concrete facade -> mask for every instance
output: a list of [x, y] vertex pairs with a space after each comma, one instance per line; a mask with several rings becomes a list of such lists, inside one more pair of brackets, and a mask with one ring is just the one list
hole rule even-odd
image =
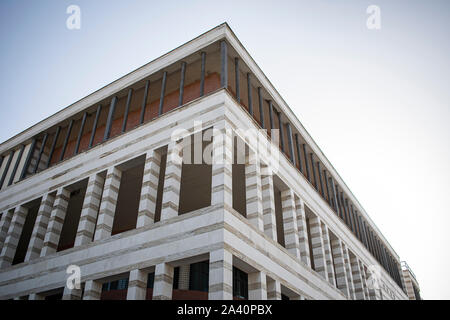
[[[103, 299], [112, 282], [127, 278], [124, 299], [179, 299], [187, 291], [208, 299], [234, 299], [239, 285], [234, 273], [244, 274], [247, 299], [407, 299], [405, 273], [401, 271], [399, 258], [315, 143], [227, 25], [223, 24], [88, 96], [0, 145], [2, 183], [0, 187], [0, 299], [26, 298], [40, 300], [56, 296], [66, 299]], [[189, 164], [184, 162], [184, 139], [203, 133], [203, 154], [211, 154], [211, 164]], [[79, 266], [81, 287], [71, 290], [66, 286], [68, 265]], [[236, 156], [243, 156], [242, 170], [232, 162]], [[237, 140], [243, 141], [245, 150], [236, 149]], [[261, 144], [268, 144], [270, 152], [261, 152]], [[108, 116], [99, 109], [109, 106]], [[207, 272], [200, 268], [206, 262]], [[17, 163], [16, 173], [11, 169]]]

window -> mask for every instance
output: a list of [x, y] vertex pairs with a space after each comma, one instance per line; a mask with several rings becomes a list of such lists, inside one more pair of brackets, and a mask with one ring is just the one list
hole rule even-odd
[[190, 290], [200, 291], [204, 292], [208, 292], [209, 282], [209, 261], [202, 261], [204, 262], [195, 263], [190, 265], [189, 289]]
[[285, 247], [285, 239], [284, 226], [283, 217], [281, 196], [281, 192], [278, 188], [278, 187], [274, 185], [274, 191], [275, 213], [276, 220], [277, 236], [277, 241], [281, 246]]
[[125, 279], [122, 279], [106, 283], [103, 284], [102, 288], [102, 292], [105, 292], [115, 290], [124, 290], [128, 288], [128, 278], [123, 278]]
[[62, 300], [63, 294], [63, 292], [58, 292], [60, 293], [57, 293], [45, 296], [44, 300]]
[[248, 299], [248, 274], [235, 267], [233, 267], [233, 297], [236, 299], [240, 300], [244, 300]]
[[154, 274], [155, 276], [154, 272], [148, 274], [147, 283], [147, 288], [149, 288], [153, 289], [154, 283]]
[[140, 157], [133, 159], [122, 165], [123, 166], [122, 171], [117, 199], [117, 202], [111, 234], [112, 235], [118, 234], [135, 228], [137, 220], [143, 176], [145, 161], [145, 157], [141, 156]]
[[19, 241], [17, 245], [16, 250], [12, 264], [13, 265], [24, 262], [27, 251], [32, 234], [40, 204], [41, 199], [36, 200], [30, 203], [27, 209], [27, 213], [20, 236]]
[[180, 268], [179, 267], [175, 267], [174, 269], [173, 282], [173, 289], [178, 289], [179, 287], [179, 272]]
[[310, 221], [309, 217], [306, 217], [306, 222], [308, 242], [310, 257], [311, 267], [313, 270], [317, 270], [315, 268], [314, 254], [312, 244], [311, 232]]

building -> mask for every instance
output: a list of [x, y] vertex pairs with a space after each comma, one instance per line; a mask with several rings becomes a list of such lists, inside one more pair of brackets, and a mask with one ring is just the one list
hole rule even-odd
[[[400, 259], [308, 133], [239, 41], [227, 24], [222, 24], [71, 105], [1, 144], [0, 189], [0, 299], [287, 299], [408, 299]], [[81, 287], [66, 286], [72, 267], [79, 267]]]

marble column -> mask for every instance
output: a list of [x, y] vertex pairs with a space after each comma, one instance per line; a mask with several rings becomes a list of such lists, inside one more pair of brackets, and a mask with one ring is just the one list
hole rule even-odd
[[281, 285], [279, 281], [268, 278], [267, 281], [267, 299], [270, 300], [281, 300]]
[[209, 269], [209, 287], [208, 296], [209, 300], [233, 300], [233, 282], [232, 259], [232, 253], [224, 248], [210, 252]]
[[75, 247], [83, 245], [92, 242], [94, 235], [98, 215], [100, 207], [101, 199], [103, 190], [103, 186], [105, 181], [103, 175], [98, 173], [91, 176], [89, 179], [84, 199], [76, 236], [75, 241]]
[[246, 158], [245, 171], [246, 201], [246, 210], [247, 218], [251, 224], [252, 224], [259, 230], [264, 231], [263, 210], [262, 201], [261, 172], [260, 163], [256, 153], [249, 149], [249, 154]]
[[45, 235], [43, 246], [40, 256], [45, 256], [56, 252], [59, 244], [60, 236], [65, 218], [70, 197], [70, 191], [63, 187], [57, 190], [53, 208], [50, 216], [46, 234]]
[[21, 205], [20, 205], [15, 208], [6, 237], [4, 241], [3, 247], [1, 251], [0, 258], [0, 268], [4, 268], [10, 266], [12, 264], [16, 251], [23, 228], [28, 210], [28, 209]]
[[261, 271], [256, 271], [258, 272], [253, 272], [248, 274], [248, 292], [249, 300], [267, 300], [266, 274], [265, 273]]
[[344, 258], [344, 254], [341, 239], [331, 239], [331, 248], [333, 256], [335, 270], [336, 282], [337, 288], [345, 295], [349, 298], [350, 297], [350, 293], [347, 280], [347, 275]]
[[0, 221], [0, 247], [2, 247], [6, 238], [10, 225], [14, 212], [13, 208], [9, 210], [5, 210], [2, 215]]
[[354, 282], [349, 253], [348, 247], [346, 246], [344, 242], [342, 242], [342, 245], [344, 257], [344, 263], [346, 271], [347, 279], [347, 283], [349, 290], [350, 298], [354, 300], [356, 300]]
[[264, 229], [264, 233], [275, 241], [277, 241], [276, 217], [275, 208], [273, 177], [272, 173], [268, 173], [270, 174], [262, 177], [262, 195], [263, 213]]
[[285, 248], [293, 255], [297, 258], [300, 259], [299, 241], [296, 211], [295, 205], [294, 194], [290, 188], [281, 192], [282, 212], [284, 231], [285, 244]]
[[174, 267], [164, 262], [159, 264], [155, 268], [155, 273], [153, 295], [153, 300], [172, 300], [173, 282], [174, 271]]
[[85, 284], [83, 298], [83, 300], [100, 300], [102, 291], [102, 285], [100, 282], [93, 280], [89, 280], [85, 282]]
[[321, 225], [323, 224], [318, 216], [314, 216], [309, 218], [310, 232], [314, 263], [315, 271], [319, 273], [322, 277], [328, 281], [329, 277], [328, 276], [328, 272], [327, 265], [325, 257], [325, 252], [324, 239]]
[[33, 229], [29, 244], [25, 258], [25, 261], [29, 261], [36, 258], [40, 257], [41, 251], [44, 244], [44, 240], [48, 226], [55, 199], [55, 194], [53, 191], [52, 193], [48, 193], [43, 196], [41, 202]]
[[130, 271], [129, 278], [127, 294], [127, 300], [146, 300], [147, 282], [148, 274], [142, 270], [136, 269]]
[[360, 300], [366, 300], [366, 298], [363, 281], [358, 259], [354, 255], [350, 255], [350, 259], [351, 269], [354, 286], [355, 299]]
[[296, 196], [295, 202], [297, 221], [298, 234], [299, 238], [299, 245], [301, 261], [303, 261], [307, 266], [311, 266], [309, 242], [306, 221], [306, 215], [303, 200]]
[[118, 196], [119, 191], [122, 172], [116, 167], [112, 167], [107, 170], [106, 177], [103, 189], [100, 206], [94, 237], [94, 241], [100, 240], [111, 236]]
[[232, 130], [225, 123], [214, 127], [213, 146], [212, 171], [212, 190], [211, 205], [216, 205], [221, 204], [230, 209], [232, 208], [232, 175], [233, 149]]
[[161, 221], [163, 221], [178, 216], [180, 192], [182, 165], [182, 142], [171, 141], [168, 146], [166, 170], [165, 172], [163, 193], [161, 211]]
[[328, 281], [334, 286], [336, 286], [336, 282], [335, 275], [334, 266], [332, 258], [332, 252], [330, 239], [329, 230], [327, 226], [322, 222], [321, 224], [323, 239], [325, 258], [327, 267], [328, 277]]
[[147, 153], [145, 162], [140, 200], [138, 213], [137, 224], [137, 228], [154, 223], [156, 207], [157, 195], [160, 171], [161, 154], [156, 150], [152, 150]]

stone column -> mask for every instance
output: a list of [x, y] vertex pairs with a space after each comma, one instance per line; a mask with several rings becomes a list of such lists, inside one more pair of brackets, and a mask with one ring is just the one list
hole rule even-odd
[[262, 193], [263, 213], [264, 229], [264, 233], [275, 241], [277, 241], [276, 217], [275, 212], [274, 188], [273, 183], [273, 176], [270, 172], [269, 175], [262, 177]]
[[258, 158], [256, 153], [249, 149], [249, 154], [247, 157], [245, 167], [245, 174], [246, 196], [246, 209], [247, 219], [259, 230], [264, 231], [263, 211], [262, 200], [261, 177], [261, 173], [260, 162]]
[[400, 263], [397, 263], [396, 261], [395, 265], [396, 265], [398, 269], [399, 275], [401, 282], [402, 287], [400, 288], [405, 292], [406, 290], [406, 286], [405, 279], [403, 275], [402, 267], [401, 267]]
[[248, 276], [248, 294], [249, 300], [267, 300], [266, 274], [265, 273], [261, 271], [256, 271], [258, 272], [249, 273]]
[[347, 279], [347, 283], [349, 290], [350, 298], [354, 300], [356, 300], [354, 282], [351, 265], [349, 251], [347, 246], [342, 241], [342, 245], [344, 257], [344, 263], [346, 271]]
[[10, 225], [11, 221], [13, 216], [14, 210], [7, 210], [3, 212], [3, 213], [0, 220], [0, 247], [2, 247], [6, 238]]
[[12, 264], [23, 227], [28, 211], [28, 209], [20, 205], [15, 208], [5, 240], [3, 246], [0, 256], [0, 268], [4, 268], [10, 266]]
[[402, 277], [406, 279], [404, 281], [405, 283], [406, 291], [407, 297], [408, 295], [409, 300], [417, 300], [414, 290], [414, 286], [410, 274], [409, 276], [409, 272], [407, 269], [403, 269], [402, 272]]
[[365, 291], [363, 285], [363, 280], [360, 268], [358, 259], [354, 256], [350, 255], [350, 262], [352, 275], [354, 286], [355, 299], [361, 300], [365, 300], [366, 298]]
[[285, 248], [293, 255], [300, 260], [299, 242], [297, 220], [294, 196], [293, 190], [289, 189], [281, 192], [282, 212], [283, 222], [284, 228]]
[[332, 239], [331, 242], [331, 247], [333, 256], [335, 271], [337, 288], [345, 295], [350, 298], [350, 294], [348, 286], [346, 269], [345, 266], [344, 256], [341, 239]]
[[161, 221], [169, 219], [177, 216], [179, 208], [179, 201], [181, 180], [182, 166], [182, 143], [180, 142], [171, 141], [168, 146], [167, 157], [167, 161], [164, 181], [164, 185], [162, 201], [161, 212]]
[[327, 267], [328, 277], [328, 281], [334, 286], [336, 286], [335, 274], [333, 261], [332, 258], [332, 252], [329, 233], [328, 227], [327, 227], [322, 221], [321, 224], [323, 239], [325, 258]]
[[105, 180], [102, 174], [94, 174], [93, 176], [89, 177], [89, 179], [84, 199], [81, 213], [76, 236], [75, 243], [75, 247], [83, 245], [92, 242], [96, 226], [97, 218], [99, 211], [102, 195], [103, 187]]
[[280, 282], [269, 278], [268, 280], [267, 278], [267, 299], [270, 300], [281, 300], [281, 286]]
[[233, 300], [233, 284], [232, 257], [232, 253], [225, 249], [218, 249], [218, 250], [210, 252], [209, 269], [209, 283], [208, 300]]
[[43, 247], [41, 251], [40, 256], [45, 256], [56, 252], [59, 243], [60, 235], [63, 225], [70, 197], [70, 191], [63, 187], [57, 190], [53, 208], [51, 212], [47, 229], [44, 239]]
[[310, 255], [308, 235], [306, 221], [306, 215], [304, 207], [304, 201], [298, 197], [295, 197], [295, 203], [297, 220], [297, 224], [299, 240], [299, 245], [301, 261], [303, 261], [307, 266], [311, 266]]
[[232, 130], [225, 125], [223, 126], [214, 126], [213, 146], [212, 169], [212, 190], [211, 205], [222, 205], [230, 209], [232, 208], [232, 175], [233, 149]]
[[102, 195], [95, 233], [94, 237], [94, 241], [100, 240], [111, 236], [112, 229], [117, 202], [122, 172], [116, 167], [112, 167], [107, 170], [107, 172]]
[[102, 285], [100, 282], [93, 280], [89, 280], [85, 282], [85, 284], [83, 298], [83, 300], [100, 300], [102, 291]]
[[322, 275], [322, 277], [328, 281], [328, 273], [326, 261], [325, 257], [325, 253], [324, 240], [322, 232], [322, 226], [321, 228], [322, 223], [319, 217], [315, 216], [310, 218], [309, 217], [311, 239], [315, 271]]
[[173, 284], [174, 268], [167, 263], [162, 263], [158, 264], [155, 268], [155, 273], [153, 295], [153, 300], [171, 300], [172, 298]]
[[145, 162], [140, 200], [138, 213], [137, 224], [136, 226], [137, 228], [154, 223], [154, 219], [155, 215], [159, 177], [160, 173], [160, 167], [161, 157], [160, 153], [155, 150], [151, 150], [147, 154]]
[[148, 274], [139, 269], [135, 269], [130, 271], [129, 278], [127, 294], [127, 300], [146, 300], [147, 282]]
[[55, 193], [52, 192], [44, 195], [41, 202], [34, 226], [25, 258], [25, 261], [29, 261], [36, 258], [40, 257], [41, 251], [43, 247], [44, 241], [50, 217], [54, 203], [55, 199]]
[[367, 285], [367, 278], [366, 274], [365, 267], [362, 262], [358, 259], [357, 259], [362, 279], [362, 284], [366, 300], [370, 300], [371, 299], [370, 296], [369, 289]]
[[62, 300], [81, 300], [82, 293], [82, 289], [70, 289], [65, 286], [64, 289]]

